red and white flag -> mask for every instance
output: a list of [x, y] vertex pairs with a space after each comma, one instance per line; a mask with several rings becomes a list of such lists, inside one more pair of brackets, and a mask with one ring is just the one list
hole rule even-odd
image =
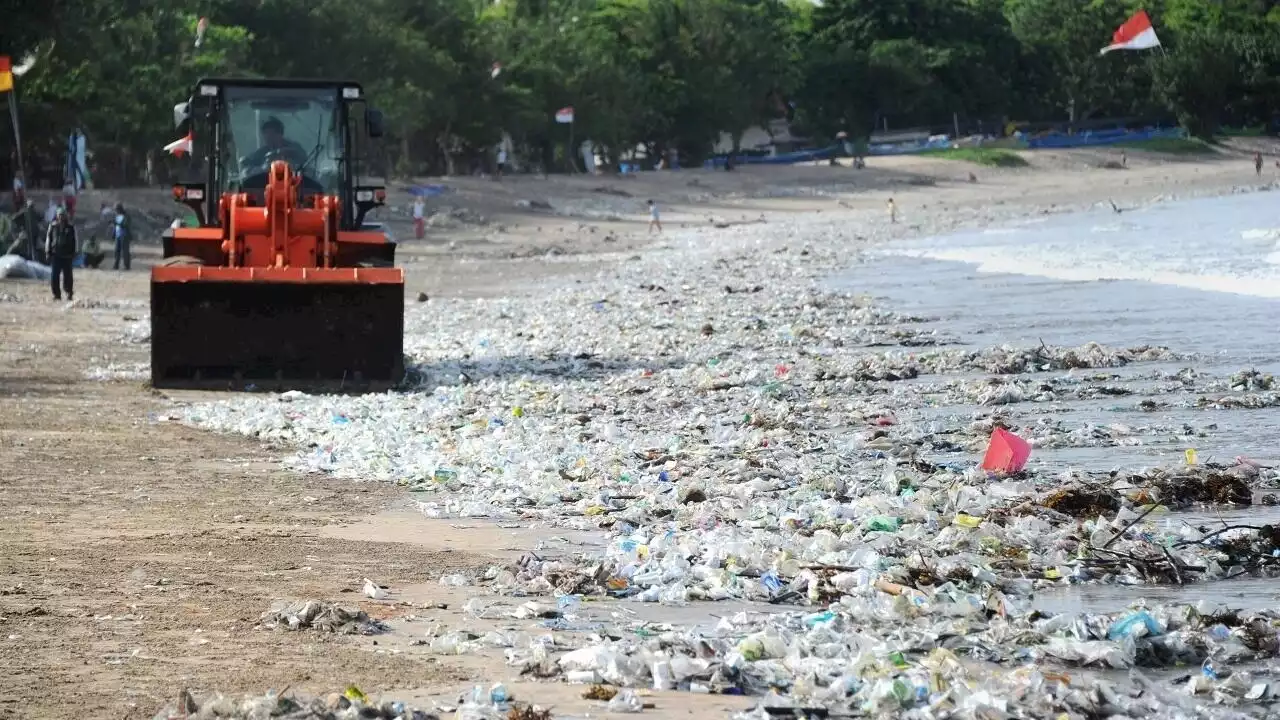
[[192, 136], [189, 132], [185, 137], [170, 143], [164, 146], [164, 150], [176, 156], [181, 157], [184, 153], [188, 153], [192, 151]]
[[555, 122], [562, 124], [570, 124], [574, 122], [574, 110], [572, 106], [559, 109], [555, 115]]
[[1148, 49], [1160, 46], [1160, 42], [1145, 10], [1139, 10], [1113, 34], [1113, 43], [1101, 49], [1100, 54], [1105, 54], [1114, 50], [1139, 50]]

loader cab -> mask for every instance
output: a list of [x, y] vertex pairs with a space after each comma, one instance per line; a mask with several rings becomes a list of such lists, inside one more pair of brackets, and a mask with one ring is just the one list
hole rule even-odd
[[319, 80], [215, 79], [199, 80], [190, 101], [174, 110], [179, 126], [189, 125], [196, 169], [188, 181], [175, 188], [175, 197], [196, 212], [202, 226], [216, 226], [219, 221], [218, 202], [225, 193], [244, 193], [262, 203], [270, 165], [278, 159], [287, 162], [299, 177], [300, 204], [309, 206], [313, 195], [338, 196], [342, 205], [342, 229], [359, 230], [367, 213], [384, 202], [385, 188], [361, 182], [370, 141], [382, 137], [382, 114], [366, 107], [363, 89], [355, 82]]

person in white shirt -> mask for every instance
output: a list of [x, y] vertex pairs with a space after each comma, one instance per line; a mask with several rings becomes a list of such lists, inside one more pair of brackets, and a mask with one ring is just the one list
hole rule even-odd
[[647, 204], [648, 204], [649, 214], [650, 218], [649, 223], [649, 232], [653, 232], [655, 230], [660, 233], [662, 232], [662, 227], [660, 219], [658, 207], [654, 200], [650, 199]]
[[16, 211], [24, 207], [25, 203], [25, 184], [21, 172], [15, 172], [12, 183], [13, 193], [13, 206]]
[[416, 239], [423, 239], [425, 235], [425, 200], [420, 196], [416, 196], [413, 202], [412, 211]]
[[500, 179], [505, 174], [508, 156], [505, 147], [500, 147], [497, 154], [497, 177]]

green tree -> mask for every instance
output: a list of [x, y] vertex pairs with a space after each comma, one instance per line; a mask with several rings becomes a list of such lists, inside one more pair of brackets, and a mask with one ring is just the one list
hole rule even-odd
[[835, 0], [813, 10], [811, 30], [803, 37], [801, 54], [807, 58], [802, 94], [807, 116], [816, 129], [826, 132], [842, 129], [865, 135], [883, 119], [892, 118], [895, 125], [948, 124], [953, 113], [979, 117], [1004, 114], [1011, 104], [1013, 71], [1019, 62], [1019, 46], [998, 4], [981, 0]]
[[1071, 123], [1099, 114], [1118, 116], [1139, 113], [1144, 109], [1150, 96], [1149, 73], [1141, 53], [1126, 51], [1099, 55], [1099, 49], [1108, 44], [1114, 32], [1137, 8], [1137, 4], [1109, 0], [1007, 0], [1006, 9], [1013, 31], [1031, 57], [1030, 64], [1043, 69], [1055, 81], [1044, 89], [1042, 98]]
[[[170, 110], [203, 74], [350, 78], [363, 82], [390, 122], [385, 164], [405, 173], [457, 171], [459, 163], [488, 163], [495, 143], [508, 133], [523, 157], [548, 170], [568, 169], [578, 155], [570, 140], [592, 140], [613, 163], [642, 148], [651, 160], [676, 147], [687, 161], [697, 162], [725, 132], [736, 142], [744, 131], [784, 113], [821, 139], [842, 130], [864, 136], [877, 126], [949, 126], [953, 112], [970, 119], [1083, 119], [1169, 112], [1202, 135], [1221, 125], [1268, 122], [1280, 98], [1280, 0], [1151, 0], [1145, 4], [1170, 52], [1097, 52], [1142, 0], [783, 0], [304, 0], [78, 0], [49, 0], [15, 5], [0, 26], [0, 51], [19, 59], [32, 50], [40, 54], [36, 68], [17, 83], [27, 146], [55, 161], [66, 133], [77, 126], [87, 134], [99, 164], [115, 168], [96, 179], [135, 182], [171, 135]], [[192, 46], [197, 16], [207, 15], [212, 24], [201, 48]], [[577, 109], [573, 128], [554, 123], [554, 112], [565, 105]], [[504, 68], [496, 78], [489, 73], [494, 61]]]
[[86, 133], [99, 161], [117, 170], [105, 179], [118, 181], [136, 181], [147, 166], [146, 156], [173, 138], [171, 106], [187, 97], [192, 84], [198, 76], [238, 71], [245, 66], [250, 36], [244, 28], [219, 26], [210, 29], [201, 48], [193, 48], [197, 16], [168, 1], [142, 0], [129, 12], [105, 3], [89, 3], [60, 19], [52, 38], [54, 50], [22, 79], [22, 112], [27, 134], [32, 146], [58, 145], [69, 131], [78, 127]]
[[1275, 35], [1268, 33], [1250, 34], [1216, 29], [1195, 28], [1181, 35], [1171, 52], [1154, 60], [1152, 65], [1155, 91], [1158, 98], [1175, 113], [1180, 124], [1196, 135], [1208, 139], [1226, 122], [1248, 125], [1268, 120], [1278, 98], [1276, 73], [1280, 68]]

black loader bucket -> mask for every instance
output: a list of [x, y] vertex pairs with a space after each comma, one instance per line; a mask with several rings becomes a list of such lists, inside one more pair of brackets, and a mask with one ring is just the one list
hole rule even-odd
[[157, 388], [247, 389], [355, 392], [387, 389], [403, 378], [403, 283], [326, 282], [320, 281], [291, 282], [206, 280], [161, 281], [153, 274], [151, 293], [151, 357], [152, 385]]

